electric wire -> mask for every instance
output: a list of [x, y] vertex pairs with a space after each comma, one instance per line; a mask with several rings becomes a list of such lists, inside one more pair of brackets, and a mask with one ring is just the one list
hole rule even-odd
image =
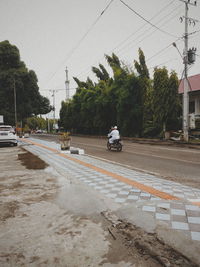
[[[160, 50], [150, 57], [146, 59], [146, 62], [149, 62], [150, 61], [156, 56], [163, 53], [163, 52], [173, 46], [174, 43], [179, 41], [183, 39], [183, 37], [179, 37], [181, 38], [178, 38], [168, 45]], [[83, 74], [89, 74], [91, 70], [88, 70], [90, 71], [80, 73], [77, 77], [78, 77]]]
[[[170, 48], [173, 44], [175, 42], [177, 42], [181, 40], [183, 38], [181, 37], [179, 38], [178, 38], [173, 42], [168, 45], [160, 50], [150, 57], [151, 58], [146, 59], [146, 62], [151, 61], [151, 59], [158, 55], [162, 53], [166, 50]], [[84, 74], [89, 74], [90, 72], [90, 70], [86, 72], [84, 72]], [[82, 74], [83, 74], [83, 72], [81, 73], [76, 77], [78, 77]]]
[[[147, 23], [145, 23], [135, 31], [129, 36], [124, 40], [117, 45], [113, 50], [115, 50], [119, 47], [124, 43], [127, 41], [134, 35], [147, 25]], [[169, 6], [174, 2], [176, 1], [174, 0], [172, 1], [157, 12], [154, 16], [150, 18], [150, 22], [151, 21], [159, 15], [169, 7], [167, 6]]]
[[[145, 36], [135, 44], [133, 45], [136, 46], [147, 38], [154, 34], [157, 30], [156, 29], [154, 30], [147, 35]], [[161, 24], [161, 26], [165, 25], [169, 20], [171, 20], [176, 17], [179, 13], [180, 12], [176, 13], [173, 17], [171, 17], [166, 21]], [[128, 45], [127, 43], [126, 47], [130, 45], [135, 41], [139, 38], [138, 37], [142, 36], [144, 34], [139, 35], [136, 39], [132, 40]], [[124, 49], [122, 49], [118, 51], [118, 53], [122, 50]], [[169, 14], [165, 16], [166, 18]], [[160, 19], [159, 23], [161, 21]], [[121, 53], [124, 54], [124, 53], [125, 52]], [[127, 50], [128, 51], [131, 49]]]
[[187, 34], [189, 35], [187, 36], [195, 34], [200, 32], [200, 30], [197, 30], [195, 31]]
[[[168, 45], [160, 50], [150, 57], [151, 58], [146, 59], [146, 62], [151, 61], [151, 59], [158, 55], [162, 53], [166, 50], [170, 48], [172, 46], [173, 46], [174, 43], [179, 41], [182, 40], [183, 37], [179, 37], [181, 38], [178, 38], [173, 42]], [[86, 73], [86, 74], [90, 72], [90, 70], [84, 73]], [[81, 74], [84, 72], [80, 73], [77, 77], [81, 75]]]
[[150, 22], [150, 21], [146, 19], [136, 11], [132, 8], [126, 3], [122, 0], [119, 1], [124, 5], [139, 17], [143, 20], [145, 21], [153, 27], [160, 31], [161, 32], [170, 36], [175, 37], [179, 37], [177, 36], [176, 36], [167, 32], [164, 30], [158, 27], [154, 24]]
[[89, 28], [81, 38], [78, 42], [71, 50], [67, 55], [67, 56], [59, 65], [56, 70], [51, 76], [48, 80], [48, 82], [52, 79], [63, 64], [66, 63], [67, 60], [69, 60], [76, 50], [77, 50], [80, 45], [91, 31], [100, 19], [102, 16], [107, 10], [110, 6], [114, 0], [110, 0], [110, 2], [108, 4], [103, 10], [97, 18], [92, 24]]
[[[148, 32], [150, 31], [148, 30], [152, 28], [148, 28], [148, 29], [147, 29], [141, 34], [136, 38], [130, 42], [126, 45], [123, 47], [128, 47], [126, 46], [130, 45], [139, 38], [146, 34], [146, 32]], [[169, 22], [171, 20], [175, 18], [180, 12], [180, 11], [171, 17], [166, 21], [165, 21], [160, 25], [162, 26]], [[163, 21], [163, 19], [164, 19], [171, 15], [171, 13], [172, 15], [175, 10], [176, 12], [175, 8], [173, 11], [169, 13], [158, 21], [157, 23], [159, 23]], [[147, 36], [142, 39], [137, 44], [144, 40], [145, 39], [150, 36], [155, 32], [157, 31], [157, 29], [153, 29], [155, 30]], [[119, 52], [124, 49], [122, 48], [119, 51]], [[180, 7], [180, 6], [181, 5], [177, 6]]]
[[181, 73], [181, 79], [180, 77], [179, 82], [178, 89], [180, 86], [182, 79], [183, 81], [184, 70], [185, 72], [184, 68], [183, 71]]
[[[190, 91], [192, 91], [192, 87], [190, 82], [189, 77], [183, 78], [185, 71], [185, 67], [182, 72], [181, 77], [179, 80], [179, 83], [178, 88], [179, 88], [182, 81], [183, 83], [185, 78], [186, 79], [190, 88]], [[190, 66], [188, 69], [188, 72], [192, 67], [194, 66]]]
[[[137, 39], [135, 39], [130, 42], [119, 50], [116, 52], [119, 52], [124, 49], [124, 47], [128, 46], [129, 45], [133, 42], [138, 39], [138, 37], [139, 37], [145, 34], [149, 29], [148, 29], [145, 31], [137, 37]], [[175, 1], [171, 1], [170, 3], [163, 8], [155, 15], [149, 20], [151, 20], [156, 17], [156, 16], [161, 14], [163, 10], [164, 10]], [[145, 26], [148, 24], [146, 23], [145, 23], [127, 38], [126, 38], [125, 42], [126, 41], [129, 39], [139, 31]], [[114, 48], [111, 52], [115, 50], [122, 44], [125, 43], [123, 42], [125, 41], [121, 42], [118, 46]], [[172, 14], [173, 12], [173, 11], [171, 12], [164, 17], [165, 18]], [[164, 18], [160, 19], [157, 23], [158, 23], [163, 20], [163, 19]], [[174, 16], [171, 18], [169, 19], [172, 19], [174, 18]], [[168, 21], [164, 23], [165, 25]], [[180, 6], [181, 5], [177, 6], [180, 7]]]
[[178, 60], [178, 58], [173, 58], [169, 60], [154, 66], [148, 68], [149, 70], [153, 69], [162, 65], [162, 66], [166, 64], [166, 63], [170, 63], [169, 62]]
[[[130, 35], [124, 40], [120, 42], [117, 46], [108, 52], [107, 54], [111, 53], [116, 50], [118, 50], [116, 49], [122, 45], [134, 35], [140, 31], [147, 25], [148, 25], [148, 23], [144, 23], [144, 24]], [[168, 8], [171, 4], [175, 2], [175, 0], [172, 1], [158, 11], [150, 20], [153, 20], [155, 18]], [[91, 70], [91, 66], [90, 68], [89, 66], [90, 70], [84, 70], [77, 75], [77, 77], [81, 76], [83, 74], [88, 74]], [[101, 59], [95, 61], [92, 65], [93, 66], [99, 63], [95, 63], [100, 61], [104, 59], [104, 57], [101, 57]], [[167, 14], [164, 18], [165, 18], [172, 14], [176, 9], [175, 10]], [[137, 38], [145, 34], [148, 31], [146, 31], [137, 37]], [[121, 49], [116, 52], [118, 53], [123, 49], [122, 47]], [[178, 8], [183, 5], [179, 5], [175, 8]], [[158, 23], [164, 19], [162, 17], [162, 19], [158, 21]], [[136, 40], [135, 38], [132, 42]], [[128, 45], [123, 46], [125, 47]], [[143, 40], [142, 38], [141, 42]], [[130, 41], [129, 45], [131, 43]], [[170, 19], [172, 19], [171, 17]]]
[[109, 7], [112, 3], [115, 0], [111, 0], [109, 3], [104, 9], [94, 22], [82, 37], [78, 42], [76, 46], [71, 50], [63, 62], [65, 62], [74, 54], [75, 50], [79, 47], [82, 42], [93, 28], [97, 23], [100, 19], [101, 17]]
[[[169, 45], [168, 46], [157, 53], [147, 60], [152, 60], [150, 59], [157, 55], [159, 54], [171, 46], [171, 44]], [[161, 29], [156, 26], [145, 19], [143, 18], [146, 22], [155, 28], [157, 29], [155, 30], [161, 30], [163, 32]], [[112, 1], [107, 6], [105, 9], [106, 10], [108, 8]], [[132, 34], [131, 36], [127, 38], [126, 40], [130, 39], [130, 37], [132, 37]], [[196, 32], [190, 33], [193, 34], [197, 32], [199, 31], [194, 31]], [[125, 4], [126, 5], [123, 1], [119, 0]], [[175, 36], [173, 35], [169, 34], [172, 36]], [[105, 12], [100, 13], [102, 14]], [[173, 2], [172, 0], [171, 4]], [[90, 30], [91, 29], [87, 30], [90, 31]], [[142, 38], [141, 42], [143, 40]], [[178, 40], [177, 38], [176, 42]], [[121, 41], [120, 45], [122, 43]], [[78, 77], [80, 75], [79, 73]]]
[[[163, 53], [164, 51], [168, 49], [172, 46], [174, 42], [180, 41], [182, 38], [180, 38], [182, 37], [178, 38], [173, 42], [168, 45], [157, 52], [149, 58], [146, 59], [146, 62], [151, 61], [151, 59], [158, 55]], [[82, 72], [78, 75], [76, 76], [78, 77], [83, 74], [88, 74], [92, 71], [90, 70], [86, 71], [88, 72]]]
[[177, 38], [176, 40], [165, 47], [157, 52], [146, 60], [146, 62], [149, 61], [156, 56], [163, 52], [171, 46], [172, 46], [174, 42], [175, 42], [179, 41], [183, 38], [181, 37]]

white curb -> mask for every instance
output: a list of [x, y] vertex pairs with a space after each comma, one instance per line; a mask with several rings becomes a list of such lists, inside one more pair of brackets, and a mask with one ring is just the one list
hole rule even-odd
[[84, 149], [76, 148], [72, 147], [71, 146], [69, 150], [61, 150], [61, 153], [68, 154], [75, 154], [84, 155], [85, 154]]

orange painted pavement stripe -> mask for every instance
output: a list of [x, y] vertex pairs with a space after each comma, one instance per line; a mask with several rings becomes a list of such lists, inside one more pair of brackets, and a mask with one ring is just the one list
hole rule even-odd
[[101, 168], [97, 167], [93, 165], [80, 160], [61, 153], [57, 150], [41, 144], [28, 140], [23, 140], [26, 142], [31, 143], [38, 146], [42, 147], [49, 150], [53, 152], [59, 153], [58, 155], [78, 163], [82, 165], [92, 169], [103, 174], [110, 176], [120, 181], [135, 187], [141, 190], [149, 193], [163, 199], [170, 200], [179, 200], [181, 199], [174, 196], [158, 190], [153, 188], [154, 187], [147, 186], [135, 181], [129, 179], [124, 177], [108, 171]]
[[194, 205], [200, 206], [200, 202], [192, 202], [193, 206]]
[[110, 176], [120, 181], [135, 187], [141, 190], [149, 193], [163, 199], [172, 200], [178, 200], [180, 199], [176, 197], [166, 193], [153, 188], [154, 187], [147, 186], [135, 181], [129, 179], [124, 177], [108, 171], [90, 164], [88, 163], [86, 163], [75, 158], [72, 158], [64, 154], [60, 154], [60, 156], [74, 161], [82, 165], [92, 169], [105, 175]]

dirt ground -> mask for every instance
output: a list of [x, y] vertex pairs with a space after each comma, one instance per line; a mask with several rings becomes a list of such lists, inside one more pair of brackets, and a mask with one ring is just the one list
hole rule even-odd
[[[52, 168], [43, 161], [20, 147], [0, 147], [0, 241], [0, 266], [63, 266], [67, 267], [104, 266], [118, 266], [122, 267], [131, 266], [138, 267], [179, 266], [183, 267], [190, 266], [198, 266], [194, 262], [162, 242], [155, 234], [147, 233], [141, 229], [127, 222], [121, 221], [109, 211], [95, 212], [89, 215], [85, 214], [78, 215], [72, 212], [73, 208], [68, 210], [59, 205], [57, 200], [62, 189], [62, 184]], [[72, 189], [71, 181], [69, 178], [68, 185], [68, 190]]]

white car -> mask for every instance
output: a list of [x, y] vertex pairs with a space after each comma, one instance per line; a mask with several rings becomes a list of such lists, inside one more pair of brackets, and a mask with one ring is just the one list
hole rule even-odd
[[15, 133], [15, 132], [12, 126], [6, 125], [0, 125], [0, 144], [10, 144], [16, 146], [17, 146], [18, 143], [17, 136]]

